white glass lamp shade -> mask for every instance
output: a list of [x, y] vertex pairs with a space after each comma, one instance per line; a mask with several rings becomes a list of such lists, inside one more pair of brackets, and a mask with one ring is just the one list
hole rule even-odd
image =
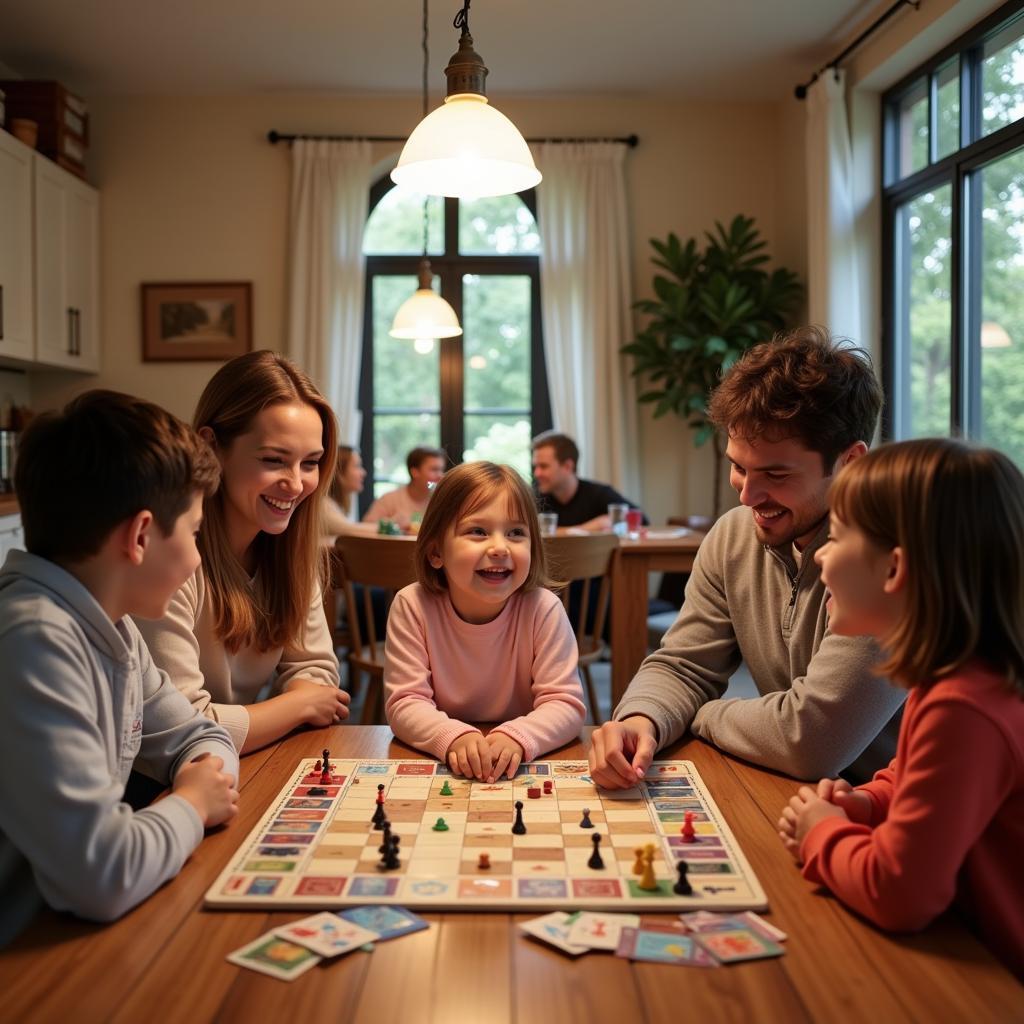
[[536, 185], [542, 180], [525, 140], [512, 122], [488, 103], [486, 96], [473, 93], [459, 93], [446, 98], [444, 104], [422, 120], [409, 137], [391, 177], [399, 187], [424, 194], [469, 199], [515, 194]]
[[420, 288], [399, 307], [389, 333], [392, 337], [409, 340], [426, 339], [440, 339], [460, 336], [463, 332], [455, 312], [451, 305], [430, 288]]

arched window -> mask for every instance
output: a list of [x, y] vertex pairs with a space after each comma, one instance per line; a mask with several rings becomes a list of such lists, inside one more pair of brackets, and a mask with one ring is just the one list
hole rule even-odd
[[437, 288], [456, 311], [465, 333], [460, 337], [434, 342], [429, 351], [418, 352], [411, 341], [390, 338], [388, 332], [397, 308], [417, 288], [416, 273], [422, 250], [422, 197], [401, 192], [385, 177], [372, 188], [364, 244], [366, 259], [366, 294], [360, 404], [363, 417], [361, 447], [370, 482], [361, 498], [361, 512], [373, 498], [407, 481], [405, 454], [418, 444], [444, 447], [453, 463], [479, 458], [509, 463], [530, 479], [530, 436], [552, 425], [541, 337], [538, 253], [540, 248], [533, 193], [468, 201], [431, 197], [428, 207], [428, 248]]

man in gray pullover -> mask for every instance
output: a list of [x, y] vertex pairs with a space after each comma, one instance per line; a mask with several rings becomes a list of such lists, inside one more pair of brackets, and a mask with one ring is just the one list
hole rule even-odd
[[[609, 788], [627, 788], [643, 775], [657, 751], [691, 729], [695, 735], [749, 761], [806, 780], [836, 775], [861, 755], [896, 713], [906, 693], [871, 672], [879, 653], [870, 639], [834, 636], [828, 629], [827, 598], [813, 555], [827, 535], [827, 491], [834, 473], [866, 451], [881, 409], [882, 393], [865, 353], [835, 345], [823, 329], [807, 328], [751, 349], [735, 364], [711, 398], [710, 417], [728, 436], [730, 480], [742, 504], [720, 518], [700, 547], [679, 617], [633, 679], [611, 720], [593, 733], [589, 764], [595, 782]], [[721, 699], [729, 680], [741, 661], [745, 661], [761, 696], [753, 700]]]

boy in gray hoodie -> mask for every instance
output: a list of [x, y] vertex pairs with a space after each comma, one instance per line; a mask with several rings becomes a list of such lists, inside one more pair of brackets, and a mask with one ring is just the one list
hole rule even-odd
[[[195, 542], [204, 495], [216, 488], [220, 472], [215, 457], [189, 428], [156, 405], [113, 392], [92, 390], [71, 402], [62, 413], [43, 414], [31, 424], [21, 445], [15, 478], [28, 552], [11, 551], [0, 572], [0, 940], [10, 939], [37, 909], [40, 894], [52, 907], [104, 922], [119, 917], [177, 874], [208, 828], [227, 822], [237, 813], [238, 757], [226, 731], [194, 710], [165, 674], [156, 669], [130, 615], [160, 618], [173, 594], [200, 564]], [[135, 813], [122, 799], [132, 767], [173, 789], [166, 798]]]

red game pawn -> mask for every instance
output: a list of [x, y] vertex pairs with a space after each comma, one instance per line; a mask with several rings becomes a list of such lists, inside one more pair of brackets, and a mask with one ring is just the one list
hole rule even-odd
[[694, 843], [696, 834], [693, 823], [693, 811], [686, 811], [684, 815], [684, 822], [681, 831], [684, 843]]
[[540, 787], [528, 787], [527, 792], [527, 797], [530, 799], [539, 799], [541, 796], [541, 791]]
[[545, 795], [550, 795], [552, 792], [552, 784], [551, 780], [545, 780], [543, 783], [543, 791]]
[[491, 866], [489, 857], [489, 853], [483, 852], [479, 853], [478, 870], [489, 870]]

